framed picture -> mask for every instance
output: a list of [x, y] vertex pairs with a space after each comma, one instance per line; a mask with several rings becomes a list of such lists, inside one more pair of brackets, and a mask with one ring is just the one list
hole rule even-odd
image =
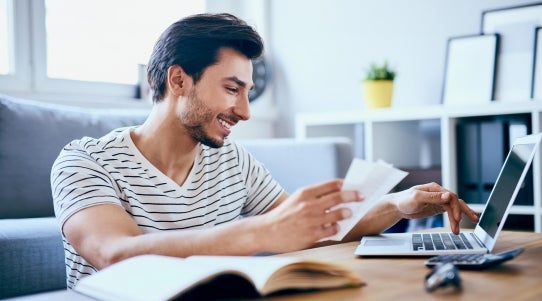
[[497, 64], [495, 91], [495, 100], [510, 101], [523, 101], [531, 98], [533, 81], [532, 75], [534, 40], [534, 34], [537, 26], [542, 26], [542, 3], [483, 11], [482, 15], [481, 34], [487, 34], [498, 33], [500, 37], [500, 43], [499, 56]]
[[487, 35], [474, 35], [457, 37], [453, 37], [448, 40], [446, 55], [445, 70], [445, 76], [442, 95], [442, 102], [447, 105], [452, 104], [473, 104], [488, 103], [493, 100], [494, 92], [494, 87], [495, 71], [499, 38], [499, 34], [491, 34]]
[[535, 33], [535, 41], [533, 61], [534, 61], [532, 72], [533, 79], [533, 83], [532, 87], [531, 94], [532, 99], [538, 100], [542, 100], [542, 27], [537, 27]]

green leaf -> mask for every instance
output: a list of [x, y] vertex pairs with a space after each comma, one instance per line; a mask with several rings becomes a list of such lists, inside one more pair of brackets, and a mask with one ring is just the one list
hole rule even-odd
[[394, 80], [395, 76], [396, 76], [396, 72], [389, 67], [387, 61], [380, 65], [379, 65], [375, 63], [371, 63], [366, 75], [365, 80]]

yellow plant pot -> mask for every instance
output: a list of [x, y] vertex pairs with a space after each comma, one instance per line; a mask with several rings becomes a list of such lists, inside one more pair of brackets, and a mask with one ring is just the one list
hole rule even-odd
[[390, 107], [391, 105], [393, 94], [393, 80], [367, 80], [362, 83], [363, 94], [365, 102], [367, 108], [381, 108]]

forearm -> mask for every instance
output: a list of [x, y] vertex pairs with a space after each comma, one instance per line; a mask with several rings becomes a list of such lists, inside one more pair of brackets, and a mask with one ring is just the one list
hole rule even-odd
[[232, 223], [224, 224], [205, 229], [183, 230], [176, 230], [164, 231], [140, 235], [132, 239], [130, 246], [123, 247], [126, 252], [137, 252], [137, 254], [128, 254], [128, 257], [140, 254], [146, 254], [148, 253], [179, 257], [185, 257], [193, 255], [251, 255], [262, 252], [267, 251], [264, 238], [263, 227], [260, 221], [260, 216], [246, 218]]
[[388, 194], [383, 197], [381, 201], [368, 212], [344, 238], [343, 241], [352, 241], [359, 240], [362, 236], [378, 234], [391, 227], [401, 219], [401, 214], [396, 205], [392, 200], [393, 194]]
[[262, 232], [269, 228], [268, 221], [262, 216], [249, 217], [234, 222], [203, 229], [172, 230], [149, 233], [144, 234], [131, 217], [127, 215], [121, 207], [114, 205], [100, 205], [90, 207], [75, 214], [64, 224], [63, 231], [67, 238], [76, 250], [82, 256], [96, 268], [101, 269], [114, 263], [136, 255], [153, 254], [182, 257], [198, 254], [231, 255], [250, 255], [264, 251], [268, 248], [266, 236]]

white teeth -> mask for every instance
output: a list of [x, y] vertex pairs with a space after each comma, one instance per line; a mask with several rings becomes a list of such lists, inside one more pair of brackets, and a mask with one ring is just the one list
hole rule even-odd
[[218, 119], [222, 126], [223, 125], [225, 128], [230, 129], [231, 127], [232, 126], [223, 120], [222, 119]]

